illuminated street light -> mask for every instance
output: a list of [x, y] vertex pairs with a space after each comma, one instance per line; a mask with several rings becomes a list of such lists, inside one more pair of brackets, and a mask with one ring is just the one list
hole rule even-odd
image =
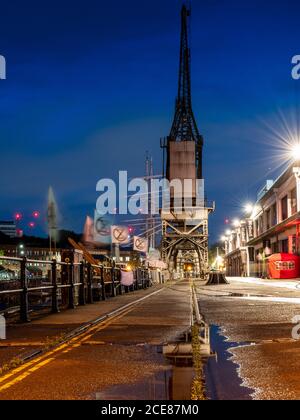
[[222, 242], [224, 242], [228, 239], [227, 238], [226, 236], [222, 236], [221, 239]]
[[247, 215], [251, 215], [254, 209], [254, 205], [250, 203], [247, 203], [244, 208], [245, 211]]
[[126, 270], [127, 272], [131, 272], [132, 270], [132, 266], [129, 264], [126, 265]]
[[18, 255], [23, 257], [25, 254], [25, 248], [24, 244], [20, 243], [22, 244], [18, 244], [16, 248], [16, 256], [18, 256]]
[[240, 222], [241, 224], [240, 220], [236, 219], [233, 221], [233, 226], [236, 228], [240, 227]]
[[230, 231], [232, 230], [227, 230], [226, 232], [226, 236], [230, 236], [232, 232]]
[[294, 145], [291, 150], [291, 158], [295, 161], [299, 161], [300, 159], [300, 143], [298, 143]]

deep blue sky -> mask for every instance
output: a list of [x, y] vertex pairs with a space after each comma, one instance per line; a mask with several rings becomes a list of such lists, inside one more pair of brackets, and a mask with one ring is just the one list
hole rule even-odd
[[[128, 169], [131, 176], [143, 176], [145, 154], [148, 149], [153, 155], [157, 174], [161, 172], [161, 156], [159, 138], [168, 134], [172, 120], [177, 86], [180, 13], [181, 0], [121, 1], [30, 1], [8, 1], [1, 4], [0, 29], [0, 53], [7, 58], [7, 81], [0, 81], [0, 130], [1, 152], [0, 177], [0, 219], [10, 218], [17, 209], [25, 213], [45, 208], [47, 186], [52, 185], [58, 198], [63, 227], [81, 230], [86, 215], [93, 212], [97, 196], [95, 188], [98, 178], [115, 177], [119, 169]], [[208, 197], [217, 201], [217, 211], [211, 222], [213, 238], [217, 238], [224, 228], [223, 219], [237, 215], [243, 202], [255, 198], [255, 192], [262, 184], [273, 164], [270, 152], [272, 145], [266, 143], [268, 132], [265, 123], [279, 125], [279, 108], [285, 116], [300, 104], [300, 82], [291, 80], [291, 57], [300, 53], [300, 3], [296, 0], [242, 0], [203, 0], [193, 2], [192, 31], [192, 57], [193, 103], [199, 127], [205, 138], [205, 173]]]

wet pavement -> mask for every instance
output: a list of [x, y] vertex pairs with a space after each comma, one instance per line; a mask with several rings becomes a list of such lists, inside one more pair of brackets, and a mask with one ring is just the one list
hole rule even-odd
[[287, 288], [273, 282], [269, 285], [267, 281], [252, 284], [247, 282], [231, 279], [231, 284], [227, 286], [198, 287], [198, 293], [201, 312], [204, 316], [207, 323], [213, 326], [217, 326], [221, 335], [221, 341], [211, 339], [218, 355], [219, 363], [212, 362], [206, 367], [208, 391], [212, 399], [284, 399], [300, 399], [300, 341], [292, 340], [292, 330], [295, 326], [292, 321], [295, 316], [300, 315], [300, 291], [297, 287], [297, 282], [291, 283]]
[[[127, 399], [130, 395], [130, 399], [165, 399], [168, 393], [169, 399], [189, 398], [189, 387], [181, 384], [192, 380], [191, 372], [174, 369], [162, 354], [162, 345], [182, 335], [190, 326], [190, 290], [188, 282], [174, 286], [166, 287], [158, 294], [150, 297], [141, 304], [130, 309], [123, 315], [103, 325], [69, 345], [60, 347], [56, 350], [48, 353], [45, 357], [23, 366], [22, 371], [7, 377], [0, 377], [0, 399], [46, 399], [50, 400], [61, 399]], [[74, 327], [76, 323], [80, 324], [83, 318], [80, 307], [71, 317], [71, 311], [66, 312], [69, 323], [63, 319], [63, 314], [54, 315], [26, 326], [27, 331], [20, 329], [27, 342], [43, 338], [48, 326], [50, 332], [53, 327], [53, 334], [57, 335], [57, 330], [64, 331]], [[83, 308], [86, 312], [86, 318], [95, 319], [95, 313], [98, 309], [98, 316], [104, 309], [100, 304]], [[108, 305], [126, 305], [124, 299], [133, 300], [132, 296], [119, 297], [119, 304], [116, 300], [101, 303]], [[10, 341], [18, 338], [17, 329], [14, 329]], [[152, 293], [153, 289], [149, 291], [140, 291], [140, 295]]]
[[96, 302], [92, 305], [80, 306], [73, 310], [68, 310], [34, 319], [31, 323], [24, 324], [16, 322], [10, 323], [7, 329], [7, 340], [0, 340], [0, 367], [14, 357], [23, 357], [36, 351], [44, 348], [61, 339], [64, 335], [68, 334], [95, 319], [106, 314], [147, 295], [152, 293], [156, 290], [160, 290], [160, 285], [146, 290], [141, 290], [105, 301]]
[[[162, 347], [165, 343], [176, 342], [190, 327], [190, 285], [186, 282], [165, 287], [138, 292], [111, 300], [49, 316], [25, 325], [17, 324], [9, 328], [7, 341], [0, 344], [0, 362], [4, 363], [21, 353], [25, 354], [37, 349], [86, 323], [142, 297], [150, 296], [147, 300], [127, 310], [115, 319], [95, 327], [89, 332], [66, 345], [61, 346], [22, 366], [20, 371], [0, 377], [0, 399], [61, 399], [136, 400], [140, 399], [159, 400], [188, 400], [194, 373], [190, 364], [173, 365], [163, 356]], [[298, 282], [281, 283], [240, 279], [231, 279], [231, 284], [206, 287], [201, 283], [196, 284], [201, 312], [210, 328], [212, 350], [216, 351], [216, 357], [209, 358], [205, 366], [207, 398], [215, 400], [286, 399], [300, 399], [300, 341], [292, 340], [293, 318], [300, 314], [300, 291]], [[160, 292], [150, 297], [154, 291]]]

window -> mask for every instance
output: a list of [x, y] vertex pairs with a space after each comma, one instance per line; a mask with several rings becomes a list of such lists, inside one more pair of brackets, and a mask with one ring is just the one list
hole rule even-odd
[[269, 230], [271, 226], [271, 209], [268, 209], [266, 213], [266, 229]]
[[281, 252], [284, 253], [288, 253], [289, 249], [288, 239], [284, 240], [282, 240], [281, 243]]
[[297, 190], [295, 187], [291, 192], [291, 207], [292, 215], [296, 213], [297, 213]]
[[259, 233], [262, 234], [263, 232], [263, 218], [261, 215], [259, 218]]
[[272, 226], [275, 226], [277, 223], [277, 206], [275, 203], [272, 207], [272, 222], [271, 220]]
[[255, 262], [255, 249], [252, 247], [250, 247], [249, 250], [249, 261], [251, 262]]
[[258, 220], [256, 220], [255, 223], [256, 236], [259, 236], [259, 227]]
[[282, 221], [286, 220], [288, 217], [288, 196], [285, 196], [281, 201], [281, 215]]

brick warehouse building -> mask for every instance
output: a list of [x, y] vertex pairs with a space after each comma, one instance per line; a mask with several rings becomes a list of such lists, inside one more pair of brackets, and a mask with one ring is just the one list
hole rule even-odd
[[232, 276], [240, 276], [261, 277], [267, 274], [266, 258], [275, 253], [287, 253], [296, 255], [300, 255], [300, 246], [299, 242], [300, 234], [300, 169], [293, 164], [281, 174], [277, 180], [268, 180], [265, 186], [259, 193], [252, 213], [250, 217], [236, 224], [230, 233], [227, 232], [225, 243], [227, 275]]

